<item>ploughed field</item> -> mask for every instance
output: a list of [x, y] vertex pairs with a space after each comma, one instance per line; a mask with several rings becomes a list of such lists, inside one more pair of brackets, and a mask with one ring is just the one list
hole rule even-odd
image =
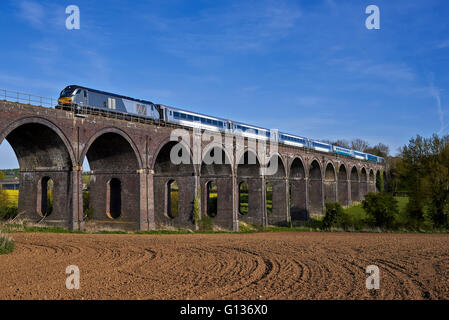
[[[449, 299], [449, 235], [321, 233], [284, 232], [280, 233], [160, 235], [84, 234], [13, 234], [17, 246], [12, 254], [0, 255], [0, 299]], [[380, 270], [380, 290], [367, 290], [365, 269], [368, 265], [377, 265]], [[67, 290], [66, 285], [66, 267], [74, 264], [80, 268], [80, 290]]]

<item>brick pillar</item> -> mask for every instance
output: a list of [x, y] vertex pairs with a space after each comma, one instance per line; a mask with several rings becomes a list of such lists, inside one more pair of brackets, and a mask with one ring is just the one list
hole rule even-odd
[[83, 170], [81, 166], [76, 166], [71, 173], [72, 187], [72, 217], [70, 227], [73, 230], [84, 230], [84, 221], [83, 202], [82, 179], [82, 174]]
[[347, 203], [348, 206], [352, 204], [352, 192], [351, 188], [352, 188], [351, 184], [351, 180], [349, 179], [348, 178], [347, 183], [348, 193], [347, 198], [348, 196]]
[[307, 215], [306, 219], [309, 219], [310, 217], [310, 213], [309, 196], [309, 178], [307, 177], [304, 178], [305, 182], [305, 205], [306, 215]]
[[290, 188], [289, 181], [288, 177], [285, 177], [285, 188], [286, 192], [285, 196], [286, 204], [286, 219], [287, 225], [291, 225], [291, 221], [290, 206], [291, 208], [290, 201]]
[[232, 195], [233, 207], [233, 231], [235, 232], [239, 232], [239, 218], [238, 220], [239, 201], [238, 197], [239, 191], [237, 181], [237, 177], [234, 173], [232, 176], [232, 189], [233, 197]]
[[154, 196], [154, 170], [148, 170], [146, 175], [147, 187], [147, 216], [148, 230], [156, 230], [155, 217]]
[[148, 231], [149, 229], [148, 212], [148, 171], [147, 169], [143, 169], [138, 171], [139, 175], [140, 193], [140, 212], [139, 227], [140, 231]]

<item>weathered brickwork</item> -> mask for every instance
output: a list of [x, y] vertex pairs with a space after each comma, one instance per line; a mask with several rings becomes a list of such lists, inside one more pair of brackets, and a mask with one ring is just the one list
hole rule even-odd
[[[277, 171], [272, 175], [261, 175], [261, 169], [264, 165], [248, 142], [244, 142], [243, 151], [237, 151], [235, 139], [226, 140], [225, 145], [215, 145], [211, 154], [222, 154], [225, 164], [192, 163], [175, 165], [170, 160], [170, 153], [176, 142], [170, 140], [170, 135], [174, 127], [155, 124], [133, 122], [91, 115], [77, 117], [71, 112], [4, 101], [0, 101], [0, 144], [5, 138], [15, 151], [20, 167], [20, 183], [19, 210], [23, 217], [32, 221], [78, 229], [95, 226], [134, 230], [150, 230], [170, 227], [194, 229], [193, 208], [196, 194], [200, 194], [201, 216], [208, 213], [208, 184], [215, 183], [217, 191], [217, 215], [211, 219], [216, 227], [238, 231], [238, 221], [245, 221], [259, 225], [288, 225], [292, 220], [307, 219], [311, 213], [321, 213], [326, 201], [338, 201], [344, 205], [361, 200], [367, 192], [376, 191], [376, 182], [383, 168], [379, 165], [333, 154], [326, 154], [279, 144], [278, 151], [269, 161], [278, 161]], [[93, 214], [87, 222], [84, 218], [82, 191], [82, 164], [87, 157], [92, 172], [90, 184], [90, 204]], [[239, 190], [244, 182], [248, 187], [248, 211], [245, 215], [240, 213]], [[169, 187], [176, 181], [177, 213], [174, 218], [168, 211], [168, 199], [176, 197]], [[47, 208], [46, 190], [48, 183], [53, 183], [53, 208]], [[266, 207], [266, 195], [267, 185], [272, 189], [272, 208], [270, 213]], [[190, 130], [189, 140], [193, 146], [194, 133]], [[257, 160], [249, 165], [248, 159], [251, 155]], [[185, 147], [184, 151], [192, 157], [192, 153]], [[205, 149], [209, 142], [202, 141], [202, 145]]]

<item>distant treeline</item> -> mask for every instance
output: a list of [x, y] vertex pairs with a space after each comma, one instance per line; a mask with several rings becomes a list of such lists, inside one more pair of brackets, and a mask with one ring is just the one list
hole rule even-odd
[[5, 178], [19, 176], [19, 170], [18, 168], [16, 169], [0, 169], [0, 178], [4, 179], [3, 178], [3, 177]]

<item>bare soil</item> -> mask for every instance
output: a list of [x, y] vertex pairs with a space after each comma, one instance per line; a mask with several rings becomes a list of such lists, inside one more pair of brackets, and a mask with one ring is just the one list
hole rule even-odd
[[[0, 299], [449, 299], [449, 235], [394, 234], [316, 233], [285, 232], [281, 233], [234, 234], [150, 235], [28, 234], [13, 234], [17, 246], [13, 253], [0, 256]], [[380, 290], [366, 290], [366, 266], [375, 264], [380, 268]], [[68, 275], [64, 272], [69, 265], [79, 266], [81, 288], [77, 290], [67, 290], [65, 284]]]

